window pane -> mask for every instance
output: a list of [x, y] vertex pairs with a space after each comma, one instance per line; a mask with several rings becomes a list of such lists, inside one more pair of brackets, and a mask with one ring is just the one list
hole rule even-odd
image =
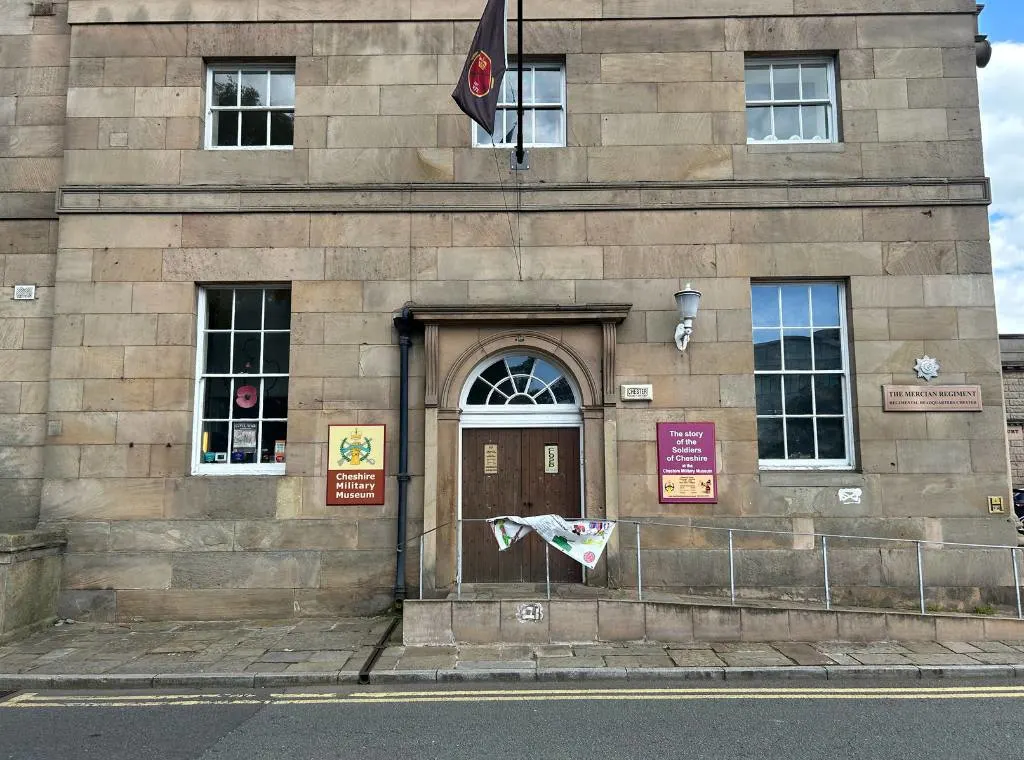
[[746, 92], [746, 101], [766, 101], [771, 99], [770, 78], [770, 73], [769, 69], [766, 65], [765, 67], [748, 67], [745, 72]]
[[515, 394], [515, 388], [512, 380], [509, 378], [496, 385], [496, 389], [504, 399], [492, 395], [491, 400], [492, 403], [506, 403], [506, 400]]
[[783, 414], [781, 375], [755, 375], [756, 395], [756, 414], [761, 415], [779, 415]]
[[492, 388], [479, 378], [471, 388], [467, 398], [467, 404], [472, 405], [481, 405], [486, 402], [487, 396]]
[[784, 369], [789, 370], [812, 370], [810, 330], [784, 330]]
[[525, 145], [531, 145], [535, 143], [534, 134], [535, 111], [529, 110], [525, 110], [523, 116], [524, 131], [523, 138]]
[[[219, 452], [225, 455], [228, 450], [228, 430], [229, 424], [226, 422], [216, 422], [204, 421], [202, 427], [203, 436], [202, 440], [205, 444], [205, 448], [203, 453], [208, 453], [212, 455]], [[207, 457], [203, 457], [203, 461], [209, 463], [218, 461], [214, 455]], [[227, 457], [225, 456], [220, 459], [227, 462]]]
[[747, 107], [747, 136], [749, 140], [764, 140], [772, 136], [771, 117], [771, 107]]
[[253, 112], [243, 112], [241, 115], [242, 119], [241, 130], [241, 146], [265, 146], [268, 144], [267, 135], [268, 113], [263, 111], [257, 111]]
[[508, 372], [504, 362], [499, 360], [482, 372], [481, 376], [492, 384], [496, 384], [508, 376]]
[[839, 301], [839, 291], [836, 285], [826, 285], [815, 285], [811, 287], [811, 298], [813, 309], [813, 325], [820, 327], [836, 327], [840, 326]]
[[206, 419], [225, 419], [229, 418], [230, 400], [230, 380], [226, 378], [207, 378], [204, 382], [204, 399], [202, 415]]
[[786, 106], [782, 107], [774, 107], [775, 129], [774, 133], [776, 138], [781, 141], [785, 141], [793, 139], [802, 139], [802, 134], [799, 121], [800, 111], [799, 107], [793, 106]]
[[263, 298], [263, 291], [259, 289], [240, 289], [235, 291], [236, 295], [234, 326], [236, 330], [259, 330], [262, 326], [261, 310]]
[[835, 370], [842, 369], [842, 358], [840, 340], [840, 330], [836, 329], [814, 330], [815, 370]]
[[261, 435], [261, 462], [274, 462], [281, 463], [286, 461], [287, 451], [287, 423], [283, 421], [269, 421], [262, 424]]
[[503, 122], [499, 122], [496, 118], [494, 142], [500, 144], [511, 144], [516, 142], [517, 138], [516, 128], [517, 120], [517, 113], [512, 110], [506, 110], [502, 112]]
[[212, 101], [213, 105], [220, 106], [238, 106], [238, 87], [237, 74], [233, 73], [215, 73], [213, 86]]
[[516, 395], [511, 398], [509, 402], [510, 405], [532, 405], [535, 403], [531, 397], [524, 395]]
[[783, 435], [783, 421], [779, 419], [758, 418], [757, 422], [758, 432], [758, 455], [760, 459], [785, 459], [785, 454]]
[[842, 375], [821, 375], [815, 376], [815, 398], [817, 414], [843, 414], [844, 410], [843, 406]]
[[264, 418], [287, 418], [288, 406], [288, 386], [289, 382], [287, 378], [264, 378], [263, 383], [264, 388], [263, 411]]
[[536, 143], [560, 145], [562, 142], [562, 112], [554, 110], [537, 111], [535, 115], [535, 130], [534, 139]]
[[809, 289], [802, 285], [788, 285], [782, 287], [782, 313], [783, 325], [789, 327], [803, 327], [810, 326], [810, 310]]
[[561, 372], [549, 363], [543, 360], [537, 360], [533, 368], [533, 372], [534, 376], [540, 379], [545, 383], [550, 383], [561, 375]]
[[842, 418], [819, 418], [817, 422], [818, 434], [818, 457], [824, 459], [843, 459], [847, 458], [845, 432]]
[[230, 111], [218, 111], [213, 114], [213, 133], [212, 140], [214, 145], [222, 147], [225, 146], [238, 146], [238, 112]]
[[259, 106], [268, 104], [268, 74], [263, 70], [262, 72], [242, 72], [241, 83], [241, 106]]
[[516, 101], [517, 71], [512, 68], [507, 68], [502, 84], [502, 88], [499, 99], [499, 104], [509, 104], [514, 105]]
[[230, 342], [230, 333], [208, 333], [206, 337], [206, 356], [205, 373], [210, 374], [229, 374]]
[[[481, 126], [473, 122], [474, 136], [475, 144], [482, 145], [491, 145], [492, 139]], [[496, 132], [501, 132], [502, 117], [500, 112], [497, 112], [495, 121], [496, 127]]]
[[787, 419], [786, 424], [788, 459], [813, 459], [815, 455], [814, 427], [812, 419]]
[[277, 146], [288, 146], [293, 145], [294, 139], [294, 114], [290, 112], [271, 112], [270, 117], [270, 144]]
[[802, 95], [803, 99], [825, 99], [829, 98], [827, 73], [828, 69], [827, 64], [805, 64], [801, 66], [803, 91], [802, 89]]
[[575, 396], [570, 386], [564, 377], [561, 378], [551, 386], [551, 390], [558, 404], [571, 404], [575, 403]]
[[243, 332], [234, 334], [234, 343], [232, 367], [232, 372], [239, 374], [254, 374], [259, 372], [260, 340], [262, 335], [258, 332]]
[[530, 383], [530, 377], [523, 375], [516, 375], [513, 380], [517, 392], [522, 393], [526, 392]]
[[288, 329], [290, 325], [290, 289], [270, 289], [265, 291], [265, 329]]
[[820, 104], [820, 106], [802, 106], [803, 130], [803, 138], [810, 140], [828, 140], [830, 137], [828, 129], [827, 115], [828, 107]]
[[784, 377], [785, 399], [785, 410], [787, 415], [809, 415], [813, 413], [812, 400], [812, 375], [788, 375]]
[[531, 374], [535, 361], [534, 357], [524, 356], [508, 356], [505, 360], [511, 374]]
[[255, 419], [259, 417], [260, 379], [243, 377], [234, 379], [232, 418], [237, 419]]
[[281, 374], [287, 374], [289, 367], [289, 332], [266, 332], [264, 336], [263, 361], [263, 372]]
[[293, 106], [295, 103], [295, 73], [271, 72], [270, 95], [270, 105], [275, 106]]
[[782, 369], [781, 346], [781, 336], [779, 330], [762, 330], [753, 331], [754, 339], [754, 355], [755, 371], [770, 371]]
[[206, 291], [207, 309], [207, 329], [231, 329], [233, 295], [234, 291], [229, 289], [211, 289]]
[[800, 95], [799, 92], [799, 67], [795, 65], [778, 65], [773, 67], [773, 75], [774, 81], [773, 98], [775, 101], [784, 100], [798, 100]]
[[535, 73], [535, 102], [549, 104], [556, 103], [561, 104], [562, 100], [562, 75], [560, 70], [537, 70]]
[[244, 421], [232, 423], [231, 435], [231, 452], [229, 458], [231, 464], [255, 463], [258, 461], [256, 456], [259, 437], [259, 426], [257, 422]]
[[779, 315], [779, 289], [774, 286], [753, 286], [752, 291], [752, 311], [754, 327], [775, 327], [780, 326]]

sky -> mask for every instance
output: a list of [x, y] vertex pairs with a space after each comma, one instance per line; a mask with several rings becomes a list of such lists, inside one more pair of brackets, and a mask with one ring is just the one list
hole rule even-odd
[[979, 29], [993, 44], [992, 60], [986, 68], [979, 71], [979, 79], [986, 172], [992, 182], [993, 203], [990, 209], [992, 249], [999, 331], [1003, 333], [1024, 333], [1024, 4], [1019, 0], [989, 0], [980, 16]]

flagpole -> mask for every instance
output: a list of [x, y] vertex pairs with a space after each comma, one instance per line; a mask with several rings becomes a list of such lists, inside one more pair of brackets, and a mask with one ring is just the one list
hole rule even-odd
[[524, 116], [523, 99], [523, 71], [524, 67], [523, 54], [523, 0], [518, 0], [517, 27], [517, 74], [518, 78], [517, 93], [517, 131], [516, 162], [517, 166], [522, 164], [524, 159], [524, 127], [523, 120]]

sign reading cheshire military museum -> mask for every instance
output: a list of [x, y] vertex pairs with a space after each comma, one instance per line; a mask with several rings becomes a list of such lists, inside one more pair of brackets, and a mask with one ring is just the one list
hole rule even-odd
[[385, 499], [385, 425], [362, 425], [354, 426], [330, 425], [328, 440], [327, 505], [384, 505]]
[[898, 385], [883, 385], [883, 411], [901, 412], [938, 411], [982, 411], [981, 388], [977, 385], [912, 386]]
[[715, 424], [707, 422], [689, 423], [657, 423], [657, 436], [659, 471], [659, 503], [716, 503], [717, 499]]

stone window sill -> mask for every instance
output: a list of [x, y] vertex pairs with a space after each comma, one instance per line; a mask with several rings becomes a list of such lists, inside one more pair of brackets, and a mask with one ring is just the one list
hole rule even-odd
[[746, 145], [748, 154], [793, 153], [844, 153], [846, 149], [845, 143], [783, 143], [758, 143]]
[[760, 482], [762, 486], [771, 487], [825, 487], [848, 488], [867, 488], [866, 478], [862, 473], [848, 470], [840, 471], [760, 471]]

